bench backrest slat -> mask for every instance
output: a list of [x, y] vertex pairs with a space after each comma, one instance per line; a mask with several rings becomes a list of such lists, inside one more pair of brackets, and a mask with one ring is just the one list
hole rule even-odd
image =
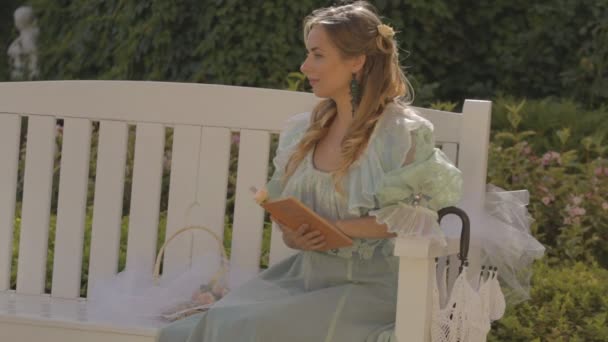
[[0, 159], [3, 163], [0, 163], [0, 291], [8, 290], [10, 283], [11, 262], [13, 249], [13, 241], [15, 210], [15, 204], [17, 188], [18, 166], [20, 141], [21, 119], [18, 115], [0, 115]]
[[54, 297], [75, 298], [79, 297], [80, 293], [82, 260], [88, 184], [89, 178], [89, 164], [92, 123], [87, 119], [66, 119], [64, 123], [61, 156], [60, 177], [56, 226], [54, 248], [52, 287], [51, 293]]
[[161, 192], [161, 184], [165, 136], [164, 126], [160, 124], [141, 123], [136, 126], [135, 148], [132, 181], [127, 252], [126, 269], [135, 268], [145, 270], [152, 270], [156, 253], [159, 219], [159, 212]]
[[[262, 241], [263, 218], [264, 214], [263, 210], [252, 200], [253, 196], [249, 190], [251, 186], [263, 186], [267, 179], [267, 170], [269, 159], [270, 133], [262, 131], [242, 130], [240, 136], [236, 191], [231, 251], [231, 263], [234, 271], [233, 275], [238, 274], [246, 278], [253, 275], [259, 271]], [[233, 280], [238, 284], [240, 279]]]
[[119, 260], [119, 249], [123, 209], [123, 203], [125, 168], [127, 157], [128, 135], [128, 126], [126, 122], [110, 121], [100, 121], [95, 176], [95, 195], [94, 199], [88, 277], [88, 291], [92, 288], [98, 279], [106, 279], [117, 273]]
[[25, 164], [23, 197], [19, 243], [17, 282], [17, 291], [24, 294], [39, 294], [44, 293], [44, 289], [46, 270], [52, 183], [52, 179], [54, 163], [56, 128], [56, 121], [54, 117], [44, 116], [30, 116], [28, 120], [28, 129], [26, 147], [26, 159]]
[[[166, 237], [170, 236], [179, 229], [186, 226], [205, 226], [221, 237], [224, 233], [226, 202], [226, 191], [228, 183], [228, 174], [230, 158], [231, 136], [230, 130], [225, 128], [210, 128], [180, 125], [174, 128], [169, 193], [169, 200]], [[183, 233], [172, 241], [165, 253], [164, 268], [170, 270], [177, 271], [185, 269], [190, 263], [192, 259], [199, 257], [214, 259], [205, 261], [214, 266], [219, 260], [219, 247], [215, 240], [203, 232], [194, 231]]]

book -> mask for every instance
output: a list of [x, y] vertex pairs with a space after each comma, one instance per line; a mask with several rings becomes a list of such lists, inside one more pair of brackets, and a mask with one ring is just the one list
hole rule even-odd
[[303, 224], [308, 224], [310, 229], [320, 231], [325, 237], [326, 244], [324, 250], [340, 248], [353, 245], [352, 239], [345, 234], [336, 226], [321, 216], [316, 213], [300, 201], [294, 197], [288, 197], [272, 201], [255, 199], [256, 201], [278, 221], [284, 226], [295, 231]]

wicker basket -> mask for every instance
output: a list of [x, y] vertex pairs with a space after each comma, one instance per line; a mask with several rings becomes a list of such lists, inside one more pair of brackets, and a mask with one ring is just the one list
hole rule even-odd
[[[213, 288], [224, 278], [228, 270], [228, 262], [227, 253], [223, 245], [222, 240], [218, 235], [207, 227], [199, 226], [189, 226], [180, 229], [171, 235], [165, 242], [160, 249], [156, 258], [153, 277], [155, 286], [159, 284], [160, 276], [160, 267], [166, 246], [175, 238], [179, 235], [185, 232], [195, 230], [204, 231], [213, 237], [218, 244], [221, 254], [220, 269], [215, 273], [206, 287]], [[192, 302], [182, 303], [167, 311], [160, 315], [166, 320], [172, 321], [186, 317], [196, 313], [205, 311], [210, 307], [212, 303], [206, 304], [197, 303], [193, 300]]]

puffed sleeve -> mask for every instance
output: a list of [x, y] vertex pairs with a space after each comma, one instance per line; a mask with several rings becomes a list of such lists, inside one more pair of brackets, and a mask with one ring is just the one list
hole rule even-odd
[[279, 135], [279, 140], [274, 159], [273, 157], [274, 172], [266, 187], [269, 199], [276, 199], [280, 197], [283, 190], [283, 184], [281, 184], [281, 179], [284, 173], [286, 165], [291, 155], [294, 151], [302, 137], [306, 131], [310, 123], [310, 112], [305, 112], [293, 116], [288, 119], [285, 124]]
[[[377, 149], [384, 166], [385, 172], [378, 184], [374, 193], [375, 209], [368, 211], [369, 215], [375, 216], [378, 223], [387, 225], [390, 232], [396, 233], [400, 236], [424, 236], [434, 238], [445, 244], [445, 239], [437, 220], [437, 213], [439, 209], [457, 204], [461, 196], [462, 190], [462, 179], [461, 172], [454, 166], [440, 149], [436, 148], [432, 124], [419, 116], [413, 117], [411, 116], [396, 120], [387, 130], [389, 134], [387, 139], [378, 139], [385, 144]], [[391, 148], [390, 144], [396, 144], [406, 148]]]

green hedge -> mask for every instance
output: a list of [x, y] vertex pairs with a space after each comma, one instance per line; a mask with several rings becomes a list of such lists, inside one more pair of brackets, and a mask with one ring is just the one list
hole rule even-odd
[[[587, 154], [582, 141], [586, 136], [598, 141], [608, 138], [608, 106], [592, 110], [586, 109], [581, 105], [568, 99], [547, 98], [538, 100], [527, 100], [517, 99], [511, 96], [507, 97], [501, 96], [493, 100], [492, 123], [492, 131], [497, 132], [512, 129], [512, 114], [509, 109], [523, 103], [522, 109], [519, 113], [521, 117], [518, 129], [522, 131], [535, 131], [534, 136], [528, 137], [531, 146], [538, 152], [550, 150], [564, 151], [574, 149], [579, 151], [582, 162], [591, 162], [598, 154]], [[569, 135], [568, 139], [562, 142], [556, 132], [566, 128]]]
[[518, 305], [507, 308], [505, 315], [502, 319], [494, 323], [488, 338], [489, 342], [503, 341], [514, 342], [531, 342], [552, 341], [575, 342], [593, 342], [608, 341], [608, 283], [608, 271], [594, 264], [580, 263], [552, 266], [539, 261], [535, 266], [532, 280], [531, 299]]
[[[104, 0], [30, 0], [38, 14], [41, 33], [42, 79], [118, 79], [183, 81], [279, 88], [284, 88], [284, 75], [299, 68], [305, 53], [301, 35], [301, 19], [313, 9], [333, 3], [325, 0], [265, 1], [256, 6], [245, 0], [152, 0], [130, 1]], [[549, 3], [518, 0], [501, 0], [483, 3], [469, 1], [425, 0], [377, 0], [372, 2], [397, 30], [406, 65], [420, 92], [445, 100], [458, 101], [464, 98], [490, 98], [499, 91], [519, 97], [539, 98], [548, 96], [571, 97], [588, 106], [596, 106], [608, 100], [608, 50], [605, 43], [608, 39], [608, 2], [596, 0], [556, 0]], [[11, 31], [0, 27], [0, 38], [8, 42]], [[6, 21], [10, 12], [0, 11]], [[0, 78], [7, 74], [0, 69]]]

